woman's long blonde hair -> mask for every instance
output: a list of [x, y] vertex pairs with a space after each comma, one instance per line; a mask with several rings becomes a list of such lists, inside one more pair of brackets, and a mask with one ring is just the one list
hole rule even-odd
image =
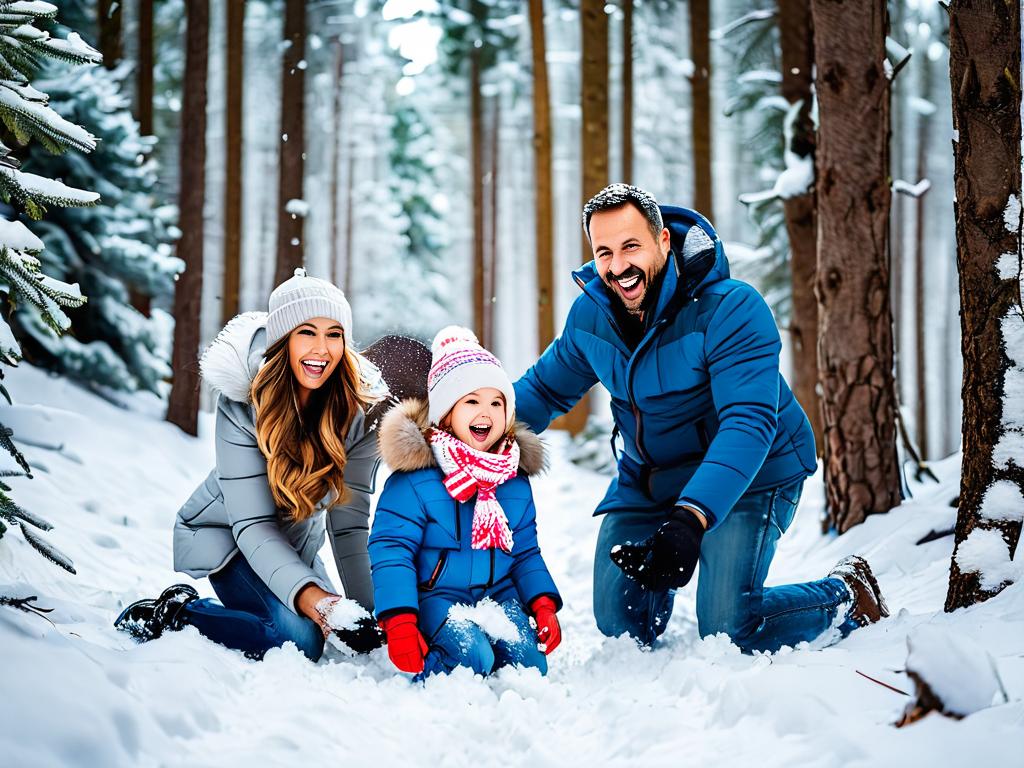
[[320, 388], [312, 392], [305, 412], [299, 407], [298, 384], [289, 364], [288, 351], [289, 334], [267, 350], [266, 361], [251, 384], [251, 399], [254, 407], [257, 444], [266, 458], [269, 485], [276, 503], [288, 520], [301, 521], [315, 515], [317, 503], [330, 493], [330, 504], [346, 499], [344, 470], [346, 463], [345, 438], [358, 410], [370, 402], [363, 391], [355, 354], [346, 346], [344, 354], [333, 374]]

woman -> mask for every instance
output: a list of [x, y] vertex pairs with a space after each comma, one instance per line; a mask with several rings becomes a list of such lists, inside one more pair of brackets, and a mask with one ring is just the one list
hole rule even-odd
[[[367, 612], [373, 609], [367, 546], [369, 505], [378, 459], [375, 434], [365, 429], [365, 407], [388, 394], [378, 369], [352, 348], [352, 312], [342, 290], [299, 269], [271, 293], [268, 313], [246, 313], [230, 321], [199, 361], [203, 377], [219, 395], [216, 418], [216, 467], [179, 511], [174, 528], [174, 568], [195, 578], [208, 577], [220, 600], [200, 599], [192, 586], [176, 584], [155, 599], [132, 603], [114, 623], [143, 642], [189, 624], [213, 640], [257, 658], [290, 640], [314, 662], [322, 655], [326, 634], [340, 626], [342, 639], [356, 650], [369, 650], [380, 644], [380, 634]], [[340, 604], [317, 554], [323, 542], [325, 516], [345, 596], [362, 605]]]

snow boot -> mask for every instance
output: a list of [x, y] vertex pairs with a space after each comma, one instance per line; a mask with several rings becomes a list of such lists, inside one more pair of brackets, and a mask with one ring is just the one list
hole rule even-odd
[[140, 642], [145, 642], [160, 637], [164, 631], [177, 631], [184, 625], [183, 608], [200, 597], [194, 588], [186, 584], [176, 584], [164, 590], [159, 597], [154, 600], [147, 599], [138, 601], [126, 607], [114, 622], [116, 628], [127, 633]]
[[861, 627], [874, 623], [890, 615], [888, 608], [882, 596], [876, 579], [868, 563], [861, 556], [847, 556], [838, 562], [827, 576], [843, 581], [851, 597], [851, 602], [846, 617]]

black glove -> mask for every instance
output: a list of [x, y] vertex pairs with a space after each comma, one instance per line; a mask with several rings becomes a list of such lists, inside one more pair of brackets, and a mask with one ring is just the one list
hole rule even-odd
[[375, 620], [369, 616], [358, 618], [355, 629], [332, 629], [333, 634], [343, 643], [358, 654], [368, 653], [382, 646], [386, 641], [385, 636]]
[[669, 514], [669, 519], [644, 541], [637, 544], [627, 543], [613, 547], [609, 557], [628, 577], [633, 579], [647, 590], [658, 591], [681, 588], [689, 582], [693, 575], [699, 556], [701, 543], [705, 530], [698, 518], [691, 510], [676, 507]]

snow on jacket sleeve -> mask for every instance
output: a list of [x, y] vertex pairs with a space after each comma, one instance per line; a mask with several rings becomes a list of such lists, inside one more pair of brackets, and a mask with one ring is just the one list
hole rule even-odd
[[573, 337], [579, 302], [576, 302], [569, 314], [563, 332], [549, 346], [534, 365], [514, 384], [517, 418], [527, 423], [535, 433], [543, 432], [554, 418], [569, 411], [597, 381], [597, 377], [589, 363], [584, 357]]
[[367, 548], [370, 506], [379, 460], [378, 442], [376, 432], [366, 432], [364, 414], [360, 411], [352, 422], [346, 440], [346, 464], [344, 470], [344, 478], [348, 493], [347, 499], [327, 512], [327, 527], [337, 568], [342, 584], [344, 596], [354, 600], [371, 612], [373, 608], [373, 592]]
[[378, 618], [400, 611], [418, 612], [419, 603], [416, 564], [416, 555], [422, 544], [426, 522], [426, 512], [407, 474], [398, 471], [388, 478], [377, 504], [369, 540], [369, 555], [373, 581], [375, 610]]
[[678, 503], [692, 502], [712, 515], [712, 527], [719, 525], [750, 484], [766, 458], [776, 434], [779, 393], [779, 359], [781, 340], [771, 312], [764, 300], [752, 287], [743, 284], [723, 297], [710, 320], [705, 333], [704, 355], [709, 372], [713, 400], [719, 422], [718, 430], [700, 466], [681, 492]]
[[226, 515], [239, 550], [259, 577], [282, 603], [295, 613], [294, 598], [305, 584], [314, 583], [329, 592], [332, 587], [303, 562], [278, 524], [278, 511], [269, 486], [266, 459], [260, 451], [254, 434], [242, 426], [238, 410], [247, 407], [221, 396], [218, 402], [216, 426], [216, 466], [224, 499]]
[[523, 605], [528, 607], [533, 600], [542, 595], [550, 596], [555, 602], [559, 610], [563, 604], [556, 586], [546, 566], [539, 547], [537, 534], [535, 505], [531, 499], [522, 523], [513, 533], [514, 546], [512, 554], [514, 561], [510, 572]]

